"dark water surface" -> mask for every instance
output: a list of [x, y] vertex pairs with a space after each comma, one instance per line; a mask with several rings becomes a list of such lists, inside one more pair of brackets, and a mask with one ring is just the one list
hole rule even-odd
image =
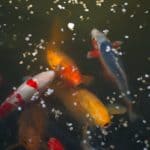
[[[130, 0], [112, 0], [110, 1], [104, 0], [101, 7], [96, 5], [96, 1], [92, 0], [68, 0], [64, 1], [60, 0], [42, 0], [44, 1], [36, 0], [27, 1], [29, 0], [1, 0], [0, 3], [0, 102], [4, 101], [14, 86], [18, 86], [22, 83], [25, 76], [36, 74], [44, 70], [48, 66], [45, 55], [45, 48], [48, 42], [53, 39], [52, 32], [58, 25], [59, 31], [57, 34], [64, 34], [61, 40], [55, 43], [61, 46], [59, 47], [74, 59], [81, 70], [85, 74], [93, 75], [96, 80], [89, 88], [92, 91], [106, 103], [106, 96], [115, 97], [109, 89], [102, 77], [102, 76], [99, 64], [96, 60], [86, 60], [86, 53], [91, 49], [90, 36], [91, 29], [95, 27], [101, 30], [109, 30], [108, 36], [112, 41], [117, 40], [122, 40], [123, 44], [120, 51], [123, 55], [120, 57], [122, 58], [128, 79], [132, 95], [136, 103], [134, 106], [136, 111], [142, 116], [140, 119], [133, 123], [128, 122], [128, 126], [126, 128], [127, 115], [116, 117], [114, 117], [112, 125], [107, 129], [109, 134], [106, 137], [100, 130], [95, 127], [91, 128], [92, 139], [89, 140], [91, 145], [97, 150], [105, 149], [126, 150], [146, 150], [150, 149], [150, 108], [150, 37], [150, 1]], [[80, 144], [82, 140], [82, 127], [69, 115], [64, 106], [52, 97], [51, 104], [47, 104], [50, 112], [53, 107], [60, 110], [64, 113], [59, 119], [55, 119], [54, 115], [49, 115], [49, 130], [46, 131], [49, 136], [55, 136], [61, 139], [66, 148], [70, 150], [76, 150], [81, 149]], [[17, 122], [20, 114], [18, 111], [12, 114], [7, 118], [0, 121], [0, 150], [4, 150], [11, 145], [17, 143], [18, 133], [18, 126]], [[66, 125], [66, 122], [73, 122], [74, 131], [70, 131]], [[70, 22], [74, 23], [75, 26], [73, 32], [66, 26]], [[38, 50], [38, 54], [34, 57], [32, 54], [36, 49]], [[30, 52], [31, 54], [23, 58], [23, 53]], [[73, 1], [79, 3], [73, 5]], [[37, 61], [33, 62], [35, 57], [37, 58]], [[59, 43], [64, 40], [63, 44]], [[65, 31], [62, 33], [62, 29]]]

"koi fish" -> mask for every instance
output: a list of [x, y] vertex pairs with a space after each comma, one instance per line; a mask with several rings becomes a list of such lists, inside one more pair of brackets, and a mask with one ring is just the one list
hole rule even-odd
[[[50, 67], [50, 69], [54, 70], [57, 74], [58, 77], [62, 80], [70, 87], [75, 87], [83, 83], [86, 84], [90, 84], [93, 79], [92, 77], [86, 76], [81, 73], [78, 67], [72, 58], [67, 55], [62, 51], [60, 50], [61, 46], [62, 46], [61, 41], [68, 41], [72, 35], [71, 36], [70, 32], [60, 32], [61, 26], [62, 28], [61, 22], [62, 24], [61, 18], [57, 17], [53, 20], [50, 32], [50, 39], [46, 53], [47, 59], [47, 61]], [[54, 43], [56, 44], [53, 44]]]
[[[15, 144], [8, 147], [7, 150], [19, 150], [23, 149], [30, 150], [64, 150], [64, 147], [60, 140], [56, 138], [52, 137], [47, 140], [45, 132], [46, 134], [47, 130], [47, 124], [48, 116], [44, 108], [43, 110], [39, 105], [35, 104], [31, 104], [33, 105], [29, 105], [28, 109], [24, 109], [26, 110], [22, 112], [19, 118], [18, 124], [19, 126], [18, 134], [19, 132], [18, 139], [18, 144]], [[30, 120], [29, 118], [30, 115]], [[38, 115], [38, 120], [37, 118]]]
[[[114, 115], [124, 113], [122, 109], [123, 108], [117, 109], [112, 109], [110, 105], [109, 107], [111, 108], [110, 110], [102, 103], [100, 99], [91, 92], [86, 89], [82, 88], [67, 88], [67, 86], [61, 82], [56, 82], [58, 81], [54, 82], [50, 85], [53, 90], [54, 88], [54, 92], [53, 94], [63, 103], [66, 108], [75, 119], [83, 126], [83, 130], [82, 135], [85, 140], [87, 136], [85, 136], [85, 134], [89, 126], [97, 126], [101, 128], [105, 128], [109, 126], [111, 123], [111, 115]], [[86, 146], [89, 146], [87, 142]], [[81, 145], [82, 147], [82, 142]]]
[[104, 33], [101, 32], [96, 29], [93, 29], [91, 32], [92, 43], [94, 50], [89, 51], [87, 54], [87, 58], [97, 58], [99, 61], [101, 65], [102, 71], [105, 78], [115, 84], [122, 94], [123, 96], [124, 94], [123, 99], [128, 108], [129, 112], [129, 117], [132, 121], [136, 117], [132, 110], [132, 105], [131, 98], [127, 94], [129, 90], [126, 74], [121, 65], [121, 63], [115, 49], [113, 48], [119, 48], [121, 44], [121, 42], [117, 41], [112, 44], [111, 43]]
[[81, 74], [79, 69], [73, 60], [68, 56], [61, 51], [57, 50], [51, 50], [51, 49], [47, 51], [47, 56], [48, 64], [49, 64], [51, 69], [55, 71], [59, 77], [61, 79], [66, 82], [69, 86], [73, 86], [75, 87], [81, 84], [82, 83], [89, 82], [93, 79], [90, 77], [84, 76]]
[[30, 79], [26, 81], [18, 87], [16, 91], [14, 91], [0, 106], [0, 118], [2, 118], [6, 116], [6, 115], [14, 110], [19, 106], [21, 106], [25, 103], [37, 92], [41, 92], [46, 89], [49, 85], [54, 79], [55, 75], [54, 71], [47, 71], [38, 74], [34, 76]]
[[50, 85], [54, 90], [54, 92], [55, 96], [59, 98], [62, 102], [68, 111], [71, 112], [72, 116], [74, 116], [77, 121], [79, 121], [79, 123], [84, 124], [88, 123], [90, 125], [96, 125], [101, 127], [108, 126], [106, 125], [110, 124], [110, 115], [107, 109], [101, 101], [101, 100], [97, 98], [94, 94], [87, 90], [82, 88], [77, 89], [73, 88], [68, 88], [65, 86], [59, 83], [52, 83], [54, 84]]

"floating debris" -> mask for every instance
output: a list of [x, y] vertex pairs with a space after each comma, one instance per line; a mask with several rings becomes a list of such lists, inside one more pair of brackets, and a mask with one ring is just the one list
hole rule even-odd
[[75, 24], [71, 22], [67, 24], [68, 29], [72, 31], [74, 30]]

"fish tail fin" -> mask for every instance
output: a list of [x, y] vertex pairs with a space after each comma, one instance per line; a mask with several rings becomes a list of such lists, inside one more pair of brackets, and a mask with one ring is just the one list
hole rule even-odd
[[89, 85], [93, 82], [94, 78], [93, 76], [87, 75], [82, 75], [82, 83], [85, 85]]
[[135, 122], [139, 117], [135, 112], [130, 110], [131, 111], [128, 111], [129, 120], [132, 122]]
[[88, 137], [88, 133], [87, 135], [89, 126], [87, 123], [83, 128], [82, 139], [83, 139], [81, 145], [82, 150], [93, 150], [93, 148], [90, 144]]
[[127, 112], [127, 108], [125, 106], [118, 104], [107, 104], [106, 107], [107, 108], [109, 113], [112, 115], [121, 115], [126, 113]]
[[129, 119], [131, 122], [135, 122], [139, 117], [137, 113], [133, 110], [133, 107], [131, 99], [127, 97], [126, 96], [123, 100], [123, 101], [127, 107], [128, 111], [128, 115]]

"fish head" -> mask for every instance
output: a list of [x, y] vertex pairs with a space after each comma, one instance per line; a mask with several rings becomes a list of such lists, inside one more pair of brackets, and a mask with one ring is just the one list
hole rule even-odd
[[98, 49], [99, 46], [102, 42], [107, 40], [106, 36], [102, 31], [101, 33], [98, 29], [94, 28], [93, 30], [92, 28], [91, 35], [92, 44], [94, 48], [94, 49]]
[[76, 86], [80, 84], [81, 84], [82, 80], [81, 74], [77, 66], [73, 60], [72, 58], [71, 58], [67, 55], [61, 51], [55, 50], [49, 50], [47, 54], [48, 62], [51, 68], [56, 72], [57, 72], [58, 77], [62, 79], [67, 85], [72, 86]]
[[32, 78], [37, 82], [39, 87], [37, 88], [42, 89], [48, 85], [49, 85], [49, 83], [53, 81], [55, 77], [55, 72], [53, 71], [49, 71], [51, 70], [40, 73]]
[[57, 71], [61, 64], [63, 59], [63, 57], [58, 51], [54, 50], [49, 50], [47, 54], [47, 57], [48, 63], [53, 70]]
[[101, 103], [94, 105], [96, 106], [94, 110], [93, 108], [93, 114], [92, 112], [93, 116], [92, 114], [93, 120], [95, 123], [95, 125], [97, 125], [102, 128], [104, 128], [110, 125], [111, 122], [110, 115], [106, 107], [100, 102]]

